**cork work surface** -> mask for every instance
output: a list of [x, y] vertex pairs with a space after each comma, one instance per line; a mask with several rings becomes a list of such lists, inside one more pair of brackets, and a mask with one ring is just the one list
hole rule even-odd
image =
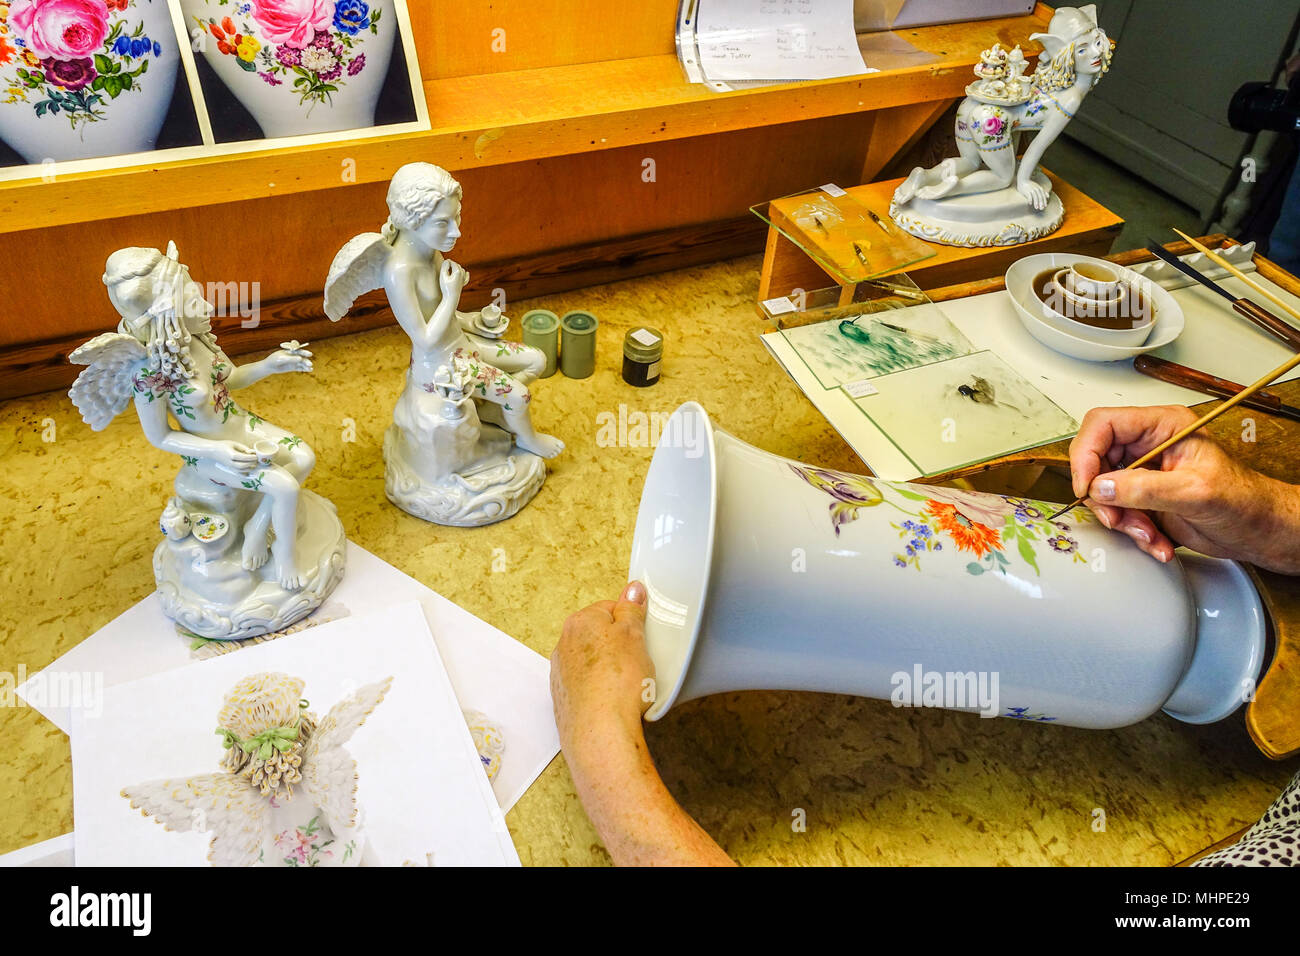
[[[733, 856], [747, 864], [1172, 864], [1255, 820], [1297, 770], [1296, 760], [1274, 763], [1252, 746], [1239, 714], [1215, 726], [1189, 727], [1162, 715], [1119, 731], [1095, 732], [932, 710], [895, 710], [889, 703], [831, 695], [751, 691], [686, 703], [647, 729], [651, 749], [672, 793]], [[601, 446], [603, 413], [635, 425], [637, 412], [670, 411], [685, 400], [700, 400], [719, 427], [770, 452], [857, 472], [863, 466], [764, 351], [754, 316], [759, 260], [755, 257], [510, 305], [515, 320], [529, 307], [592, 310], [600, 319], [597, 373], [588, 380], [546, 379], [534, 386], [536, 422], [568, 443], [538, 498], [511, 521], [480, 529], [441, 528], [410, 517], [385, 501], [380, 446], [408, 357], [408, 341], [395, 327], [319, 343], [314, 376], [284, 374], [242, 392], [241, 402], [308, 439], [319, 459], [308, 486], [336, 502], [349, 538], [543, 654], [550, 654], [569, 611], [616, 594], [624, 581], [641, 484], [653, 449]], [[0, 588], [0, 671], [38, 670], [150, 592], [157, 519], [175, 472], [175, 459], [148, 446], [129, 412], [102, 433], [90, 433], [62, 392], [0, 404]], [[73, 824], [69, 747], [64, 735], [32, 709], [0, 707], [0, 853], [66, 832]], [[576, 798], [563, 758], [557, 758], [506, 818], [524, 863], [599, 864], [608, 861]], [[663, 379], [651, 389], [632, 389], [619, 377], [622, 335], [637, 323], [662, 329], [666, 342]], [[342, 441], [348, 420], [355, 424], [355, 442]], [[45, 442], [52, 419], [56, 441]]]

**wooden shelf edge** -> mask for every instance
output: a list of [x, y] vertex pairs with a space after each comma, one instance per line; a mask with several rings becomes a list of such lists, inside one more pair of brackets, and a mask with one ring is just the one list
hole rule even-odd
[[[0, 231], [11, 232], [196, 207], [387, 180], [400, 164], [419, 159], [455, 170], [519, 162], [961, 97], [978, 54], [972, 50], [949, 54], [939, 51], [939, 61], [846, 78], [717, 94], [686, 82], [674, 56], [656, 56], [426, 81], [424, 87], [430, 116], [443, 124], [427, 131], [152, 163], [109, 170], [60, 175], [49, 183], [37, 177], [0, 184]], [[1045, 23], [1041, 8], [1033, 14], [989, 23], [1011, 25], [1026, 36]], [[909, 32], [915, 38], [949, 36], [932, 27]], [[341, 174], [343, 161], [353, 160], [356, 179], [345, 182]]]

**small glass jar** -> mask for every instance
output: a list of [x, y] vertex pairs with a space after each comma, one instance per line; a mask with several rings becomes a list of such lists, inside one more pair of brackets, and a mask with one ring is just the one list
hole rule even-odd
[[660, 379], [663, 349], [663, 337], [657, 329], [646, 327], [637, 327], [627, 333], [624, 340], [622, 375], [625, 382], [635, 387], [649, 387]]

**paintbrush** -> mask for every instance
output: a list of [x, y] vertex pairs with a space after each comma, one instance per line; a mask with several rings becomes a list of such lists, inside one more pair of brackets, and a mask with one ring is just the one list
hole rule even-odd
[[1196, 240], [1177, 229], [1172, 230], [1199, 252], [1203, 253], [1210, 260], [1228, 271], [1251, 288], [1283, 309], [1295, 318], [1300, 319], [1300, 314], [1286, 302], [1263, 286], [1253, 280], [1228, 261]]
[[1288, 345], [1293, 350], [1300, 351], [1300, 331], [1250, 300], [1238, 297], [1184, 262], [1178, 257], [1153, 240], [1149, 240], [1146, 249], [1187, 276], [1227, 299], [1234, 310], [1267, 333]]
[[[1151, 461], [1175, 444], [1193, 433], [1264, 388], [1278, 378], [1300, 365], [1300, 352], [1285, 362], [1236, 394], [1211, 410], [1196, 421], [1133, 462], [1122, 470], [1130, 470], [1141, 466]], [[1085, 497], [1079, 497], [1050, 516], [1049, 521], [1054, 519], [1083, 503]], [[1300, 319], [1300, 313], [1295, 316]]]

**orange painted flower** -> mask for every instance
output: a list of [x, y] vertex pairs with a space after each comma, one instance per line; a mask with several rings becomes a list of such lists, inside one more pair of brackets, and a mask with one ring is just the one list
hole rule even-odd
[[972, 521], [959, 511], [956, 506], [930, 499], [927, 503], [923, 513], [927, 513], [934, 520], [937, 527], [948, 534], [960, 550], [974, 553], [978, 558], [993, 551], [1001, 551], [1003, 547], [1000, 532], [983, 524]]
[[222, 18], [221, 22], [221, 26], [225, 32], [232, 35], [236, 33], [236, 30], [232, 20], [229, 16], [227, 16]]
[[125, 11], [130, 3], [130, 0], [105, 0], [106, 6], [108, 10]]
[[0, 36], [0, 64], [8, 64], [13, 58], [17, 51], [7, 38]]

